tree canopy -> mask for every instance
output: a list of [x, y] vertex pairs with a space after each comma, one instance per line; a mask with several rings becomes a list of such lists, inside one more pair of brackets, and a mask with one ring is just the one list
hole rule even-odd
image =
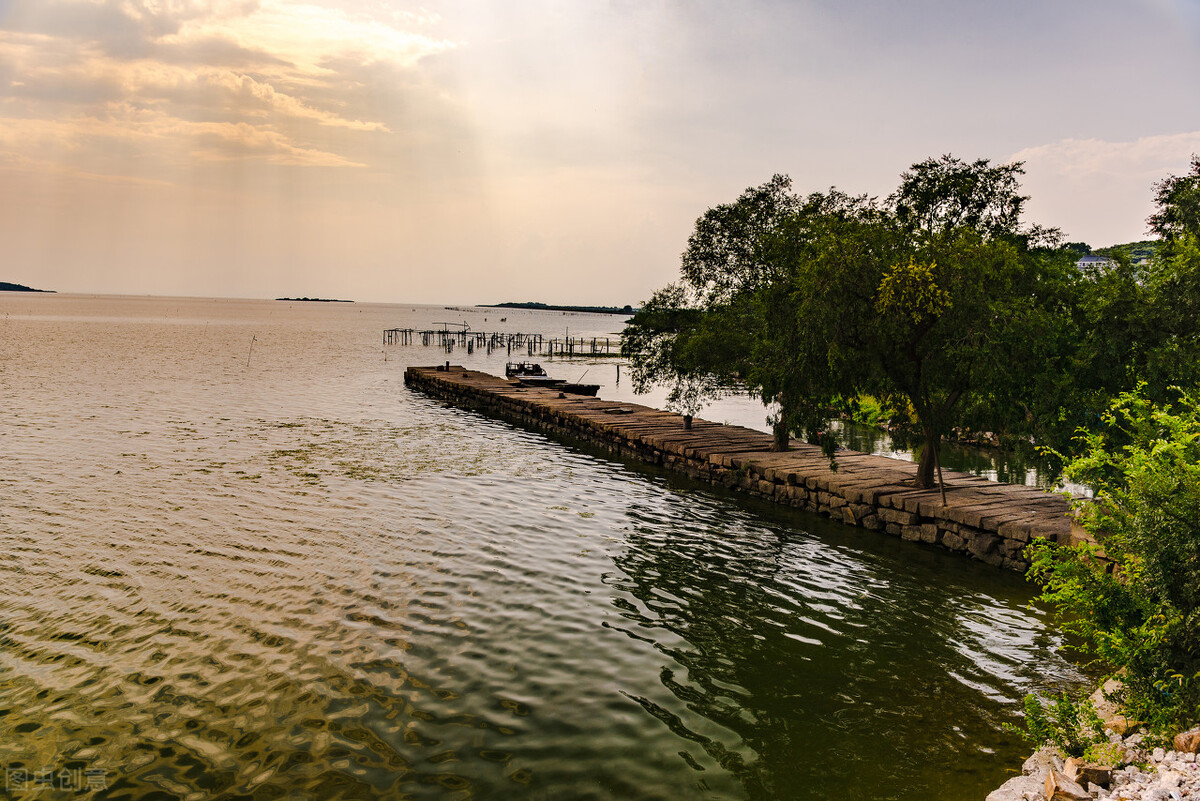
[[896, 190], [885, 199], [849, 195], [834, 188], [800, 197], [781, 174], [702, 214], [688, 240], [678, 280], [655, 294], [625, 330], [624, 350], [632, 362], [635, 389], [667, 383], [673, 407], [693, 414], [713, 395], [741, 387], [773, 408], [777, 447], [785, 447], [789, 434], [830, 445], [828, 420], [848, 413], [863, 395], [878, 399], [896, 435], [923, 443], [917, 481], [927, 487], [932, 480], [939, 441], [956, 427], [999, 432], [1011, 444], [1036, 442], [1068, 458], [1081, 447], [1072, 441], [1079, 429], [1094, 430], [1113, 398], [1142, 384], [1146, 398], [1161, 403], [1179, 398], [1175, 387], [1200, 385], [1200, 158], [1193, 157], [1189, 173], [1155, 183], [1156, 210], [1147, 223], [1160, 238], [1135, 261], [1129, 249], [1109, 248], [1106, 260], [1080, 269], [1075, 262], [1092, 251], [1085, 243], [1061, 243], [1058, 231], [1023, 223], [1022, 166], [944, 156], [920, 161], [902, 174]]
[[1044, 329], [1069, 260], [1054, 250], [1056, 232], [1021, 225], [1020, 164], [994, 166], [945, 156], [914, 164], [888, 199], [848, 195], [835, 189], [798, 198], [784, 175], [744, 192], [735, 202], [712, 208], [699, 219], [684, 254], [680, 282], [659, 291], [627, 327], [626, 348], [639, 386], [657, 382], [672, 384], [672, 399], [693, 411], [708, 394], [737, 383], [777, 409], [777, 443], [784, 447], [789, 432], [815, 441], [831, 417], [863, 393], [882, 398], [897, 422], [912, 429], [924, 442], [917, 483], [930, 485], [939, 440], [959, 419], [970, 398], [991, 393], [1014, 394], [1015, 388], [992, 378], [1022, 361], [1041, 357], [1041, 345], [1028, 331]]

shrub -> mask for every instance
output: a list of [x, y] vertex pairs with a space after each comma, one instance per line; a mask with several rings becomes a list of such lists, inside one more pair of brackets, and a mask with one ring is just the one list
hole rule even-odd
[[1103, 742], [1102, 724], [1092, 704], [1086, 699], [1074, 701], [1064, 692], [1047, 702], [1032, 694], [1026, 695], [1023, 702], [1025, 713], [1025, 731], [1012, 727], [1033, 746], [1048, 744], [1055, 746], [1064, 756], [1081, 757], [1091, 748]]
[[1082, 523], [1099, 543], [1066, 548], [1039, 541], [1030, 546], [1031, 565], [1029, 576], [1043, 584], [1042, 599], [1053, 603], [1063, 615], [1064, 627], [1084, 636], [1092, 655], [1113, 670], [1123, 670], [1128, 713], [1160, 731], [1188, 725], [1200, 717], [1200, 401], [1183, 390], [1174, 406], [1157, 406], [1144, 398], [1140, 387], [1115, 399], [1100, 431], [1083, 436], [1084, 454], [1067, 465], [1065, 473], [1071, 480], [1094, 487], [1095, 502], [1077, 502], [1076, 511]]

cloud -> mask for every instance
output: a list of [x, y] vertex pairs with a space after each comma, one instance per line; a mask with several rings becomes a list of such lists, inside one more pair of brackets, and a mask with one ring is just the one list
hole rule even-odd
[[1031, 217], [1042, 223], [1061, 227], [1069, 238], [1080, 239], [1098, 246], [1138, 240], [1147, 237], [1146, 219], [1153, 210], [1153, 183], [1170, 175], [1186, 172], [1191, 154], [1200, 152], [1200, 131], [1143, 136], [1129, 141], [1110, 141], [1094, 138], [1061, 140], [1023, 149], [1013, 154], [1009, 160], [1024, 161], [1027, 173], [1025, 188], [1030, 195], [1029, 210]]
[[264, 0], [247, 13], [197, 15], [181, 23], [177, 33], [164, 39], [164, 44], [182, 44], [208, 39], [229, 41], [241, 47], [269, 53], [303, 73], [321, 75], [326, 61], [350, 56], [363, 63], [382, 61], [413, 67], [423, 58], [453, 48], [452, 42], [421, 33], [418, 29], [430, 24], [432, 19], [421, 15], [396, 12], [384, 19], [363, 12], [315, 4]]
[[1191, 153], [1200, 153], [1200, 131], [1142, 137], [1132, 141], [1121, 142], [1107, 141], [1095, 138], [1063, 140], [1020, 150], [1012, 156], [1012, 160], [1025, 161], [1041, 170], [1049, 171], [1066, 179], [1076, 180], [1108, 175], [1125, 177], [1160, 178], [1170, 171], [1185, 168]]
[[[86, 171], [121, 170], [122, 143], [138, 142], [138, 170], [159, 159], [165, 172], [181, 157], [207, 161], [255, 161], [293, 166], [364, 167], [365, 162], [351, 153], [366, 146], [354, 138], [391, 132], [369, 104], [348, 105], [360, 85], [358, 72], [378, 64], [414, 72], [422, 58], [451, 49], [453, 44], [423, 32], [436, 21], [426, 16], [396, 12], [374, 15], [347, 6], [260, 0], [16, 0], [0, 23], [0, 124], [6, 129], [0, 140], [9, 164], [22, 157], [52, 163], [57, 159]], [[333, 136], [319, 131], [324, 127], [344, 132]]]
[[[101, 165], [104, 161], [93, 158], [80, 160], [72, 157], [73, 152], [96, 146], [116, 153], [173, 152], [183, 146], [188, 157], [203, 162], [222, 162], [238, 160], [256, 160], [279, 165], [337, 167], [360, 167], [364, 165], [335, 153], [299, 145], [280, 132], [260, 126], [234, 122], [195, 122], [124, 103], [115, 103], [107, 106], [103, 115], [54, 120], [10, 119], [0, 129], [0, 152], [9, 156], [9, 163], [36, 164], [48, 169], [62, 169], [73, 163]], [[72, 172], [87, 172], [76, 167]], [[113, 176], [133, 179], [138, 176]]]

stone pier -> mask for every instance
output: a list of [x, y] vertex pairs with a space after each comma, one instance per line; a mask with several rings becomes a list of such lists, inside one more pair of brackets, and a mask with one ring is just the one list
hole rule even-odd
[[554, 435], [563, 435], [595, 445], [619, 456], [657, 465], [696, 479], [830, 517], [851, 525], [937, 546], [998, 567], [1022, 571], [1029, 565], [1023, 550], [1033, 537], [1066, 544], [1074, 538], [1065, 498], [1031, 487], [997, 483], [971, 474], [945, 471], [947, 503], [943, 506], [940, 491], [912, 487], [917, 467], [913, 463], [846, 450], [836, 453], [836, 471], [818, 447], [800, 443], [785, 452], [771, 451], [772, 437], [764, 432], [697, 419], [686, 429], [683, 416], [648, 407], [560, 393], [555, 390], [519, 387], [501, 378], [455, 366], [408, 367], [404, 381], [409, 387], [458, 406]]

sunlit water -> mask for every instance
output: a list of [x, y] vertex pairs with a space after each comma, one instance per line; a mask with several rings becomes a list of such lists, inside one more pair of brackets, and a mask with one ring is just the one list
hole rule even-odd
[[[1061, 644], [1021, 579], [941, 552], [726, 495], [443, 405], [403, 387], [403, 367], [445, 358], [434, 350], [383, 347], [382, 328], [442, 320], [446, 310], [417, 307], [0, 294], [0, 760], [19, 793], [68, 794], [90, 782], [97, 797], [124, 798], [979, 799], [1021, 761], [1027, 749], [999, 726], [1015, 719], [1024, 692], [1078, 685], [1084, 678], [1056, 653]], [[488, 312], [488, 329], [615, 332], [615, 318]], [[455, 354], [453, 361], [502, 366], [506, 354]], [[51, 770], [58, 790], [35, 790]], [[559, 364], [564, 378], [591, 367]], [[629, 392], [606, 379], [605, 397]]]

